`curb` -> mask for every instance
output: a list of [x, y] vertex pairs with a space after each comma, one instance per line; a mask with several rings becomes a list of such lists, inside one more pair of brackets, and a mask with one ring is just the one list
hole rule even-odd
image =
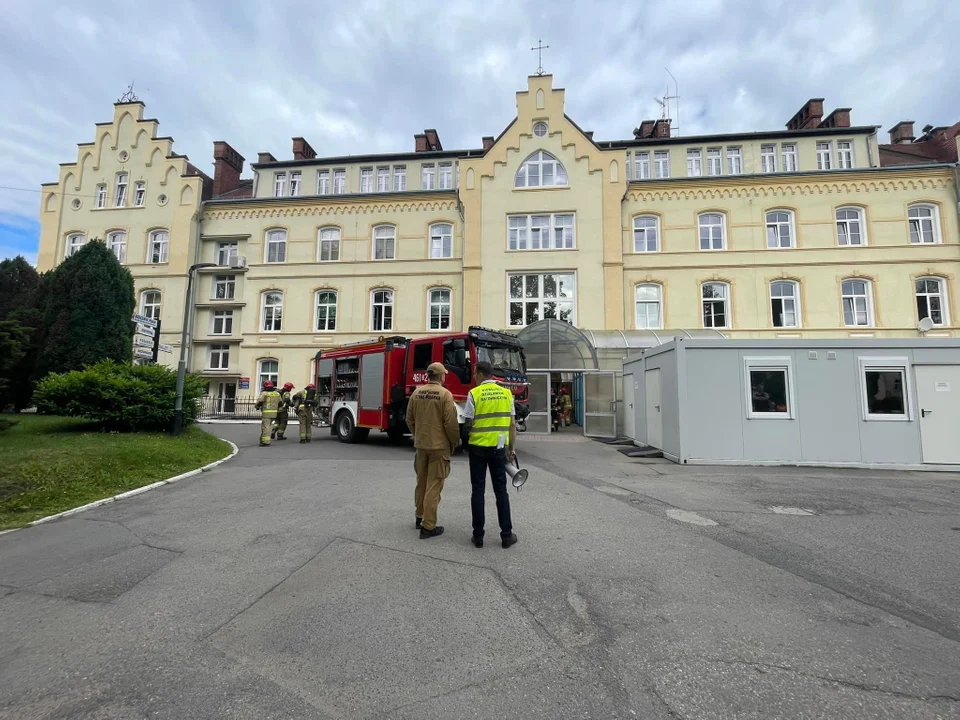
[[[34, 526], [77, 514], [90, 509], [124, 499], [136, 496], [162, 486], [174, 483], [210, 470], [233, 458], [239, 451], [238, 446], [228, 440], [224, 440], [232, 447], [232, 451], [228, 456], [204, 466], [173, 477], [96, 501], [71, 509], [35, 520], [27, 524], [27, 527]], [[24, 528], [14, 528], [3, 533], [10, 532]]]

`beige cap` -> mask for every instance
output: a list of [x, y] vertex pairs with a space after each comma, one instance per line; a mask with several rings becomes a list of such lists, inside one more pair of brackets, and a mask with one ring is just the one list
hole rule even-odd
[[443, 364], [438, 362], [435, 362], [430, 364], [427, 368], [427, 372], [435, 376], [440, 376], [448, 374], [447, 370]]

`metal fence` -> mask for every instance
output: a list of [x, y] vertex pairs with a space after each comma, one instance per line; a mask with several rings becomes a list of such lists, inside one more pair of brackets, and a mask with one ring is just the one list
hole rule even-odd
[[[262, 414], [255, 406], [256, 396], [243, 396], [234, 398], [206, 395], [198, 400], [199, 407], [197, 418], [203, 420], [215, 419], [224, 420], [259, 420]], [[328, 426], [327, 408], [317, 408], [314, 413], [314, 419], [312, 424], [316, 427], [324, 427]], [[291, 410], [290, 414], [291, 420], [294, 424], [297, 422], [295, 413]]]

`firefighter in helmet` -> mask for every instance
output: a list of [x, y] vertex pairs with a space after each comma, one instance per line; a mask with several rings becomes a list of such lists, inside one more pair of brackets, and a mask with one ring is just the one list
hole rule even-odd
[[286, 382], [280, 391], [281, 401], [277, 412], [277, 416], [272, 428], [271, 437], [280, 440], [285, 440], [285, 433], [289, 418], [289, 408], [291, 405], [291, 392], [294, 387], [293, 383]]
[[310, 383], [302, 390], [293, 395], [291, 403], [299, 419], [300, 433], [300, 443], [307, 443], [311, 442], [312, 436], [312, 426], [314, 410], [317, 404], [316, 395], [316, 384]]
[[281, 403], [281, 394], [276, 390], [272, 381], [268, 380], [263, 383], [263, 389], [256, 402], [255, 407], [261, 411], [261, 420], [260, 447], [269, 446], [271, 442], [271, 435], [272, 425], [277, 416], [278, 409]]

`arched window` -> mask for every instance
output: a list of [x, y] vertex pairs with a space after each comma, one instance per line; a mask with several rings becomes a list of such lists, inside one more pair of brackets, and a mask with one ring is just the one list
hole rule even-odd
[[86, 240], [84, 233], [72, 233], [66, 237], [65, 250], [64, 258], [72, 256], [75, 253], [85, 244]]
[[836, 219], [838, 246], [855, 246], [866, 245], [867, 241], [862, 209], [857, 207], [847, 207], [836, 209]]
[[155, 320], [160, 320], [161, 304], [161, 293], [157, 290], [144, 290], [140, 296], [140, 303], [139, 314]]
[[781, 280], [770, 283], [770, 295], [773, 327], [801, 327], [801, 322], [799, 291], [798, 284], [794, 281]]
[[272, 358], [264, 358], [257, 361], [257, 386], [254, 393], [255, 394], [262, 390], [264, 383], [269, 380], [277, 387], [279, 376], [279, 360]]
[[705, 213], [698, 216], [698, 221], [700, 248], [702, 250], [722, 250], [726, 248], [725, 218], [723, 214], [717, 213]]
[[552, 155], [544, 151], [537, 151], [527, 158], [520, 166], [515, 177], [515, 187], [521, 188], [526, 187], [545, 187], [564, 186], [568, 184], [566, 171], [561, 163]]
[[430, 226], [430, 257], [434, 259], [448, 258], [452, 258], [452, 225], [448, 223], [437, 223]]
[[729, 309], [729, 284], [722, 282], [710, 282], [702, 284], [701, 289], [703, 324], [705, 328], [726, 328], [731, 326], [731, 321]]
[[442, 330], [450, 328], [452, 303], [451, 302], [451, 290], [448, 288], [437, 288], [429, 290], [428, 313], [428, 326], [430, 330]]
[[924, 277], [916, 279], [915, 288], [918, 311], [918, 319], [928, 318], [937, 326], [948, 325], [947, 302], [944, 279], [937, 277]]
[[653, 215], [641, 215], [634, 218], [633, 228], [634, 236], [634, 252], [638, 253], [645, 252], [655, 252], [659, 251], [659, 220], [657, 216]]
[[396, 256], [396, 228], [391, 225], [382, 225], [374, 228], [373, 258], [379, 260], [393, 260]]
[[662, 299], [662, 287], [658, 284], [646, 283], [648, 284], [638, 284], [635, 289], [636, 329], [659, 329], [663, 327]]
[[168, 249], [169, 243], [167, 230], [163, 229], [151, 231], [148, 238], [147, 255], [147, 264], [161, 264], [168, 262]]
[[859, 278], [851, 278], [843, 281], [841, 288], [844, 325], [854, 327], [868, 327], [874, 325], [872, 295], [872, 284], [870, 280]]
[[265, 242], [265, 256], [264, 261], [267, 263], [281, 263], [285, 262], [286, 256], [287, 232], [283, 229], [267, 230]]
[[795, 247], [793, 223], [793, 212], [785, 210], [774, 210], [766, 213], [766, 223], [767, 245], [769, 249], [776, 249], [791, 248]]
[[371, 292], [371, 330], [376, 331], [387, 331], [393, 329], [394, 294], [392, 290], [386, 289], [376, 289]]
[[269, 291], [262, 293], [261, 330], [264, 332], [279, 332], [282, 328], [283, 300], [283, 293], [278, 291]]
[[315, 326], [317, 331], [328, 332], [336, 330], [337, 306], [338, 295], [336, 291], [330, 290], [321, 290], [316, 292], [316, 319]]
[[341, 232], [339, 227], [328, 227], [322, 228], [318, 231], [318, 252], [317, 259], [321, 262], [335, 262], [340, 260], [340, 248]]
[[115, 255], [121, 264], [125, 262], [126, 254], [126, 233], [123, 231], [114, 231], [107, 234], [107, 246]]
[[937, 206], [928, 204], [916, 204], [909, 206], [908, 213], [911, 244], [932, 244], [941, 242], [939, 216]]

